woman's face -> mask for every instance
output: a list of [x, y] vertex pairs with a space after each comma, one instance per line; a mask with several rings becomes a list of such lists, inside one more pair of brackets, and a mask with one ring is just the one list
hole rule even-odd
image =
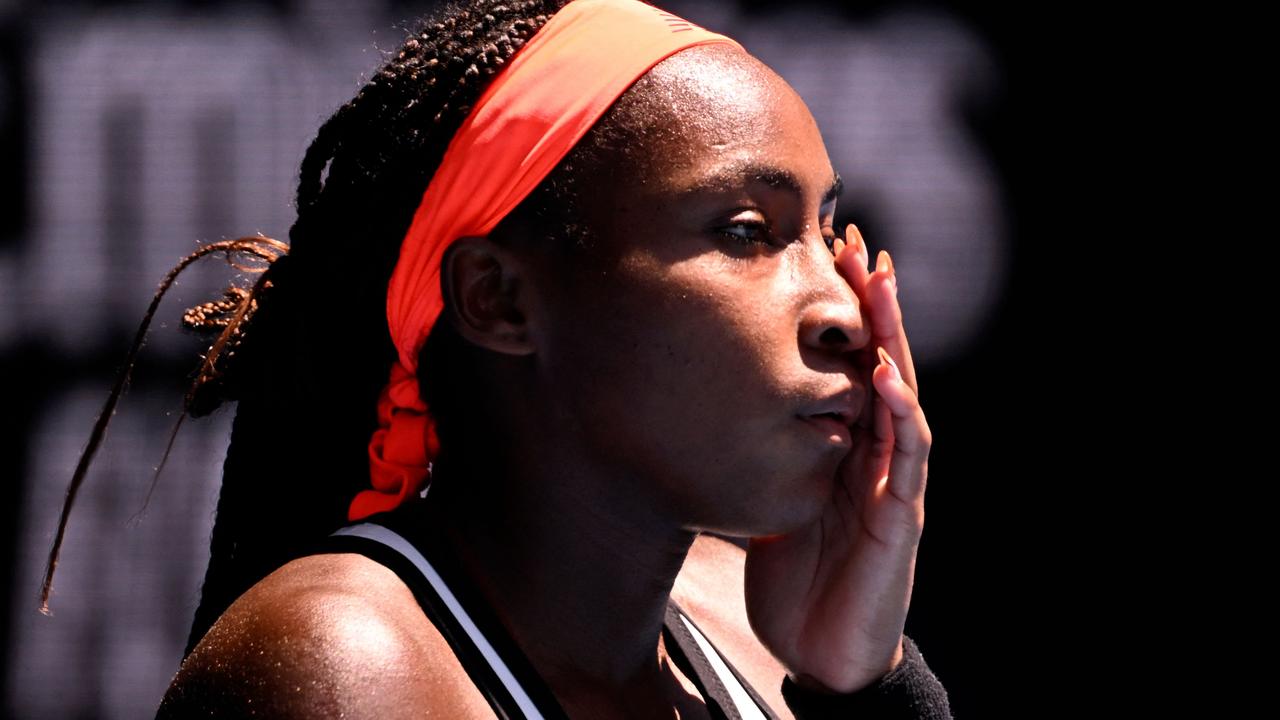
[[538, 368], [582, 438], [589, 459], [650, 494], [687, 527], [744, 536], [783, 532], [814, 519], [833, 491], [837, 467], [850, 448], [848, 432], [810, 417], [843, 408], [857, 412], [866, 398], [866, 380], [854, 358], [869, 339], [858, 297], [838, 272], [831, 249], [837, 179], [815, 121], [802, 101], [782, 79], [745, 53], [727, 48], [693, 48], [667, 59], [647, 74], [663, 118], [644, 136], [640, 162], [598, 179], [587, 212], [598, 241], [569, 271], [550, 269], [557, 279], [543, 287], [548, 319], [539, 331]]

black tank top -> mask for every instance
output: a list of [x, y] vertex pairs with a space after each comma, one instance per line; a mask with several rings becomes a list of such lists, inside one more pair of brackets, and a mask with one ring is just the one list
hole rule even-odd
[[[404, 515], [390, 510], [348, 525], [312, 545], [303, 555], [351, 551], [366, 556], [395, 572], [413, 593], [425, 613], [447, 641], [474, 683], [486, 698], [498, 718], [567, 720], [567, 716], [547, 685], [436, 534], [418, 524], [409, 526]], [[685, 675], [694, 682], [713, 718], [728, 720], [779, 720], [770, 708], [731, 663], [719, 653], [692, 620], [672, 599], [666, 610], [663, 631], [668, 654]]]

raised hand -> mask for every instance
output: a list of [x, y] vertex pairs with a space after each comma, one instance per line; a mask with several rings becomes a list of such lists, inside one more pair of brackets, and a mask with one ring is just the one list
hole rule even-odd
[[817, 522], [789, 533], [751, 539], [745, 567], [745, 598], [752, 629], [799, 685], [846, 694], [864, 688], [896, 667], [903, 656], [902, 636], [911, 596], [916, 554], [924, 523], [924, 499], [931, 434], [918, 399], [918, 390], [896, 290], [896, 280], [888, 252], [880, 251], [875, 271], [868, 271], [868, 251], [856, 226], [850, 224], [835, 246], [837, 268], [859, 297], [872, 339], [858, 355], [871, 397], [852, 429], [853, 447], [840, 466], [831, 501]]

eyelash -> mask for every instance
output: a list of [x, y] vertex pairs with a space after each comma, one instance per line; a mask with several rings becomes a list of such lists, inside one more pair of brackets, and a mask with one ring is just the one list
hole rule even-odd
[[[716, 231], [721, 235], [726, 237], [739, 246], [748, 247], [770, 244], [771, 237], [766, 223], [755, 221], [743, 220], [720, 228]], [[751, 238], [745, 238], [726, 230], [739, 227], [750, 228], [765, 234], [763, 239]], [[827, 235], [823, 234], [823, 239], [828, 249], [834, 253], [834, 243], [836, 238], [835, 234]]]

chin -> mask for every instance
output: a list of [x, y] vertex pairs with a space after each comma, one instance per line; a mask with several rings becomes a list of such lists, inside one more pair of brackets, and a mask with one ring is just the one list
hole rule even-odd
[[834, 473], [826, 474], [816, 472], [805, 476], [790, 476], [775, 485], [773, 490], [762, 490], [754, 495], [758, 500], [741, 509], [737, 521], [720, 523], [718, 527], [704, 528], [721, 535], [746, 538], [790, 533], [818, 522], [832, 501], [835, 480]]

